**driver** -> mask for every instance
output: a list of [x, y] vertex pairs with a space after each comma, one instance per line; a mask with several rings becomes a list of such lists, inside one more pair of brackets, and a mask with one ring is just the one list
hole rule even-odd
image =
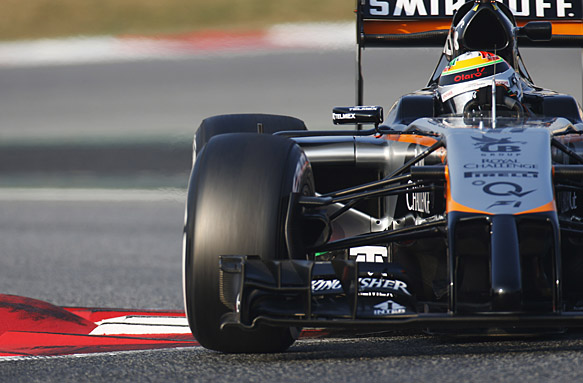
[[492, 112], [492, 87], [495, 82], [496, 115], [500, 117], [511, 117], [520, 118], [524, 117], [525, 109], [521, 103], [522, 95], [522, 88], [517, 74], [505, 60], [492, 53], [480, 51], [473, 51], [464, 53], [452, 60], [442, 73], [438, 81], [437, 93], [442, 106], [441, 115], [462, 116], [466, 118], [477, 117], [490, 117]]

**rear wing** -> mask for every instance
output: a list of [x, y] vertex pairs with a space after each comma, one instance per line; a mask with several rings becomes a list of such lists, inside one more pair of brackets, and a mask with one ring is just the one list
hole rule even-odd
[[[465, 3], [474, 0], [357, 0], [357, 42], [360, 47], [394, 47], [398, 46], [417, 47], [429, 47], [444, 46], [454, 13]], [[583, 6], [581, 0], [498, 0], [510, 8], [520, 28], [530, 21], [552, 21], [553, 36], [550, 41], [534, 42], [524, 38], [519, 38], [519, 46], [560, 47], [583, 47]]]
[[[468, 2], [472, 2], [476, 0], [357, 0], [357, 62], [356, 105], [363, 105], [364, 93], [364, 83], [362, 71], [362, 50], [367, 47], [444, 47], [452, 22], [455, 11]], [[518, 46], [545, 47], [583, 47], [583, 0], [497, 0], [507, 6], [514, 16], [518, 27], [522, 27], [531, 21], [550, 21], [552, 25], [552, 37], [550, 41], [532, 41], [526, 37], [518, 36]]]

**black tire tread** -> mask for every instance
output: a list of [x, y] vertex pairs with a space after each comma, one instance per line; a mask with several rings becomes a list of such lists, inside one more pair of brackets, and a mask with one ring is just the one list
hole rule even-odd
[[185, 292], [188, 318], [193, 334], [204, 347], [223, 352], [244, 352], [251, 353], [284, 351], [295, 341], [293, 329], [261, 326], [251, 331], [244, 331], [234, 328], [219, 330], [220, 317], [230, 310], [220, 301], [218, 282], [218, 255], [258, 255], [265, 259], [281, 258], [287, 256], [283, 247], [283, 230], [282, 215], [283, 201], [292, 189], [293, 176], [300, 158], [305, 158], [297, 145], [291, 140], [279, 136], [240, 134], [226, 134], [213, 137], [197, 160], [192, 173], [188, 192], [185, 258]]
[[224, 115], [219, 115], [207, 118], [202, 121], [195, 135], [195, 154], [198, 154], [210, 139], [217, 135], [231, 133], [258, 133], [258, 124], [262, 124], [263, 133], [271, 135], [277, 132], [283, 131], [306, 130], [306, 126], [302, 120], [288, 116], [268, 114], [228, 114]]

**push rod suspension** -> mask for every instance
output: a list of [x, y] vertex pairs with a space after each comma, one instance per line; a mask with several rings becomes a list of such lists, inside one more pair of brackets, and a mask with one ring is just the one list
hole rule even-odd
[[448, 222], [444, 219], [436, 221], [404, 228], [364, 234], [356, 236], [333, 241], [326, 244], [310, 250], [319, 252], [326, 251], [330, 251], [381, 243], [396, 242], [394, 241], [429, 237], [441, 234], [443, 229]]

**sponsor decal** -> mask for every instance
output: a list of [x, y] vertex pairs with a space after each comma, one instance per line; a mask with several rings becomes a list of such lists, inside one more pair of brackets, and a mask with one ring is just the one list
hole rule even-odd
[[[521, 198], [535, 191], [536, 189], [529, 190], [524, 192], [522, 186], [515, 183], [509, 182], [495, 182], [493, 183], [485, 184], [483, 187], [483, 191], [487, 194], [495, 196], [510, 197], [514, 197]], [[500, 200], [496, 201], [489, 206], [488, 205], [488, 209], [495, 207], [503, 206], [517, 208], [521, 206], [522, 201], [514, 199], [512, 200]], [[478, 185], [479, 181], [475, 181], [473, 185]]]
[[379, 278], [370, 278], [367, 277], [363, 278], [359, 278], [359, 290], [374, 289], [381, 289], [386, 290], [388, 289], [396, 291], [401, 291], [407, 295], [411, 295], [407, 289], [407, 285], [404, 281]]
[[354, 113], [345, 113], [341, 114], [337, 113], [333, 113], [333, 120], [353, 120], [356, 118], [356, 114]]
[[333, 109], [332, 118], [335, 123], [347, 123], [360, 119], [364, 122], [377, 122], [377, 120], [382, 120], [383, 108], [379, 106], [355, 106], [353, 107], [337, 107]]
[[376, 291], [372, 291], [370, 292], [360, 292], [358, 295], [362, 297], [362, 296], [371, 297], [394, 297], [394, 294], [392, 293], [380, 292]]
[[487, 184], [483, 187], [483, 191], [488, 194], [496, 196], [515, 196], [520, 198], [536, 190], [536, 189], [531, 190], [523, 192], [523, 188], [519, 185], [514, 183], [508, 182], [495, 182]]
[[373, 306], [373, 315], [378, 316], [387, 315], [404, 314], [406, 311], [406, 307], [399, 304], [391, 300], [386, 301]]
[[[489, 130], [482, 132], [468, 130], [452, 133], [448, 138], [449, 149], [448, 160], [453, 165], [450, 169], [450, 187], [451, 199], [463, 207], [452, 204], [462, 211], [478, 211], [482, 212], [516, 214], [520, 212], [538, 211], [552, 205], [553, 195], [551, 177], [552, 167], [550, 149], [548, 145], [548, 133], [540, 129], [520, 128], [513, 130], [502, 128], [497, 131]], [[462, 210], [465, 206], [469, 210]]]
[[349, 107], [349, 110], [352, 111], [377, 111], [382, 108], [381, 107], [375, 106], [356, 106], [352, 107]]
[[458, 82], [462, 81], [471, 80], [478, 78], [482, 76], [484, 72], [484, 68], [478, 68], [477, 67], [476, 72], [468, 74], [460, 74], [455, 76], [454, 78], [454, 82]]
[[[366, 0], [363, 9], [365, 17], [378, 18], [429, 17], [451, 17], [467, 0]], [[581, 20], [583, 16], [581, 0], [497, 0], [508, 6], [514, 15], [519, 18], [564, 19]]]
[[511, 200], [505, 200], [501, 201], [497, 201], [487, 207], [490, 209], [494, 207], [503, 206], [516, 208], [520, 207], [521, 203], [521, 201]]
[[[370, 292], [375, 292], [375, 288], [379, 292], [386, 292], [386, 290], [390, 290], [403, 293], [410, 296], [411, 294], [407, 289], [407, 284], [403, 281], [395, 279], [368, 277], [359, 277], [359, 291], [363, 292], [358, 295], [371, 295]], [[311, 281], [312, 293], [325, 292], [333, 292], [340, 293], [343, 291], [341, 283], [338, 279], [317, 279]]]
[[491, 80], [487, 79], [483, 79], [478, 81], [478, 80], [466, 82], [467, 83], [457, 85], [446, 91], [441, 95], [442, 101], [444, 102], [456, 96], [470, 91], [479, 89], [484, 87], [491, 86]]
[[342, 287], [341, 283], [338, 279], [328, 280], [321, 279], [319, 280], [312, 280], [311, 283], [312, 292], [342, 292]]
[[464, 172], [464, 178], [479, 178], [502, 177], [530, 178], [538, 178], [538, 171], [505, 170], [499, 170], [497, 171], [476, 171]]
[[[414, 211], [423, 213], [427, 214], [431, 214], [431, 201], [431, 196], [430, 192], [420, 192], [418, 193], [407, 193], [405, 197], [406, 201], [407, 209], [410, 211]], [[422, 159], [414, 166], [422, 166], [425, 164], [424, 159]], [[417, 147], [415, 147], [415, 155], [420, 154]], [[409, 184], [413, 183], [412, 181], [408, 181]]]
[[521, 152], [521, 147], [519, 146], [527, 143], [523, 141], [514, 141], [510, 138], [493, 138], [486, 136], [481, 136], [479, 137], [472, 137], [473, 140], [478, 141], [473, 145], [478, 148], [479, 148], [481, 152], [490, 153], [506, 153]]
[[[430, 214], [430, 192], [422, 192], [418, 193], [406, 193], [406, 201], [407, 207], [409, 211], [414, 211], [421, 212], [426, 214]], [[410, 180], [409, 183], [413, 183]]]
[[537, 164], [521, 163], [517, 159], [501, 158], [483, 158], [481, 163], [468, 163], [463, 165], [465, 169], [504, 169], [537, 169]]

